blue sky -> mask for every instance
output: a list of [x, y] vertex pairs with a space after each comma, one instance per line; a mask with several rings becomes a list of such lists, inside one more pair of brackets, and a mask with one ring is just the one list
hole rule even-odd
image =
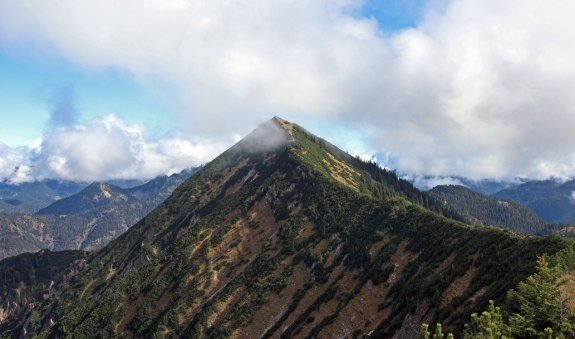
[[[20, 181], [48, 177], [91, 180], [132, 177], [144, 178], [207, 162], [261, 122], [278, 115], [301, 124], [354, 154], [387, 153], [398, 171], [409, 174], [497, 179], [567, 177], [575, 176], [575, 73], [573, 44], [575, 3], [567, 1], [556, 7], [537, 0], [311, 0], [307, 1], [259, 0], [228, 2], [194, 0], [129, 1], [99, 0], [45, 2], [41, 0], [0, 3], [0, 178]], [[73, 122], [53, 127], [54, 113], [69, 110], [80, 113]], [[55, 102], [51, 97], [63, 88], [68, 102]]]
[[25, 51], [9, 52], [0, 48], [0, 90], [2, 97], [0, 108], [2, 123], [0, 127], [0, 142], [13, 146], [26, 145], [42, 135], [50, 116], [50, 109], [47, 99], [52, 88], [57, 87], [65, 87], [74, 90], [75, 104], [83, 120], [89, 120], [112, 113], [122, 117], [127, 123], [146, 125], [151, 134], [162, 133], [174, 127], [174, 123], [160, 99], [132, 78], [128, 73], [113, 69], [105, 69], [97, 70], [80, 67], [53, 55], [28, 55]]
[[392, 32], [409, 27], [415, 27], [420, 20], [427, 2], [420, 0], [372, 0], [365, 3], [361, 10], [361, 15], [368, 17], [374, 17], [378, 22], [380, 28], [386, 32]]
[[[16, 146], [29, 144], [42, 135], [50, 115], [46, 97], [52, 87], [67, 87], [74, 91], [76, 100], [75, 104], [80, 112], [82, 120], [88, 120], [112, 113], [123, 119], [126, 123], [145, 126], [147, 135], [158, 136], [178, 126], [178, 122], [170, 113], [170, 105], [163, 105], [166, 100], [177, 100], [177, 95], [162, 97], [133, 78], [129, 72], [107, 67], [102, 69], [88, 68], [75, 64], [55, 53], [48, 53], [44, 50], [19, 46], [4, 48], [0, 44], [0, 90], [3, 98], [0, 102], [0, 115], [2, 119], [0, 126], [0, 142], [12, 146]], [[379, 1], [367, 1], [358, 12], [359, 16], [376, 19], [382, 32], [389, 34], [410, 27], [415, 27], [421, 15], [425, 2], [421, 0], [383, 0]]]

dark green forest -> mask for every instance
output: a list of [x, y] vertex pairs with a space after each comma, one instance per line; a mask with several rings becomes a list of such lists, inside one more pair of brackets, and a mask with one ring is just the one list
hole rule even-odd
[[434, 188], [426, 192], [434, 201], [452, 214], [462, 217], [464, 221], [470, 224], [479, 224], [487, 226], [497, 226], [527, 234], [539, 234], [545, 230], [548, 223], [540, 219], [532, 210], [513, 201], [489, 196], [475, 192], [465, 187], [456, 185], [442, 185]]

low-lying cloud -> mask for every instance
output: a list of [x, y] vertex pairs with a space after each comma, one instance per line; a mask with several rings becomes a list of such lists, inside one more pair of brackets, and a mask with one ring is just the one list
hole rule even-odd
[[25, 181], [30, 181], [28, 174], [30, 170], [28, 158], [31, 150], [27, 147], [10, 147], [0, 142], [0, 181], [5, 178], [9, 179], [12, 183], [19, 183]]
[[46, 178], [55, 178], [79, 181], [88, 181], [112, 179], [150, 178], [160, 174], [170, 174], [186, 168], [199, 165], [209, 161], [214, 154], [223, 150], [227, 145], [213, 143], [203, 140], [196, 141], [173, 135], [166, 135], [156, 140], [146, 140], [144, 131], [141, 127], [128, 125], [112, 114], [89, 122], [79, 123], [69, 127], [62, 127], [48, 131], [41, 140], [30, 146], [13, 148], [0, 144], [0, 175], [12, 184]]
[[[129, 71], [151, 87], [149, 79], [160, 79], [179, 90], [179, 118], [186, 122], [191, 134], [213, 140], [236, 133], [244, 134], [276, 113], [303, 124], [308, 120], [330, 122], [361, 131], [373, 151], [383, 151], [393, 156], [395, 166], [400, 172], [447, 176], [456, 175], [474, 178], [563, 177], [575, 175], [575, 65], [575, 46], [572, 42], [575, 29], [575, 1], [546, 2], [535, 0], [452, 0], [437, 7], [430, 1], [420, 23], [415, 27], [391, 33], [383, 33], [374, 19], [357, 16], [362, 1], [348, 0], [286, 1], [282, 0], [216, 1], [93, 0], [89, 1], [57, 0], [0, 1], [0, 44], [35, 46], [39, 49], [53, 49], [73, 63], [90, 68], [117, 67]], [[90, 175], [106, 170], [125, 175], [135, 170], [126, 164], [145, 163], [143, 153], [164, 154], [155, 150], [162, 146], [135, 147], [130, 143], [117, 149], [118, 157], [92, 167], [66, 157], [79, 158], [83, 151], [65, 143], [66, 137], [96, 139], [96, 134], [75, 128], [68, 128], [65, 137], [55, 132], [52, 139], [43, 141], [42, 152], [52, 149], [54, 144], [72, 155], [56, 152], [39, 158], [51, 171], [72, 178], [83, 170]], [[98, 134], [114, 139], [140, 140], [126, 131], [108, 130], [100, 122]], [[126, 161], [121, 170], [114, 170], [111, 161]]]

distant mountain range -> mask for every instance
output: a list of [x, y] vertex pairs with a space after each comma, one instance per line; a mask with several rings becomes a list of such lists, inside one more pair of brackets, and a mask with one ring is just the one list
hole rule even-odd
[[[463, 186], [472, 191], [497, 198], [515, 202], [533, 210], [538, 217], [548, 224], [575, 224], [575, 179], [562, 182], [551, 180], [536, 180], [518, 179], [512, 182], [486, 179], [480, 180], [473, 180], [462, 177], [404, 176], [420, 189], [432, 191], [434, 187]], [[560, 229], [561, 225], [555, 225], [548, 229], [556, 228]], [[477, 210], [486, 207], [477, 206]], [[451, 211], [458, 208], [451, 206]], [[463, 193], [453, 191], [457, 195]], [[498, 200], [490, 200], [495, 203]], [[446, 193], [444, 187], [442, 192]]]
[[389, 154], [383, 152], [379, 152], [372, 155], [371, 160], [384, 168], [389, 168], [399, 176], [409, 181], [419, 189], [425, 191], [431, 189], [436, 186], [443, 185], [459, 185], [467, 187], [472, 190], [483, 194], [490, 195], [503, 189], [511, 187], [520, 184], [527, 179], [517, 178], [513, 180], [479, 179], [472, 179], [462, 176], [450, 175], [452, 176], [438, 176], [413, 173], [406, 173], [396, 172], [395, 168], [396, 158]]
[[66, 198], [59, 200], [48, 206], [38, 211], [36, 215], [71, 215], [84, 213], [93, 210], [103, 209], [112, 206], [124, 204], [131, 204], [144, 199], [138, 199], [130, 194], [130, 191], [113, 185], [102, 182], [97, 182], [88, 186], [78, 193]]
[[24, 213], [31, 214], [61, 198], [67, 197], [78, 192], [87, 186], [88, 183], [55, 180], [44, 180], [40, 181], [17, 184], [11, 184], [4, 182], [0, 183], [0, 213]]
[[504, 189], [493, 194], [493, 196], [500, 198], [511, 199], [520, 203], [530, 208], [538, 214], [543, 220], [554, 223], [575, 223], [575, 179], [561, 183], [552, 180], [540, 181], [532, 181], [524, 183], [520, 185]]
[[[7, 182], [0, 182], [0, 213], [19, 213], [32, 214], [45, 207], [59, 200], [70, 196], [77, 193], [91, 184], [87, 182], [79, 182], [51, 179], [39, 180], [41, 181], [28, 182], [17, 184], [11, 184]], [[119, 179], [107, 181], [109, 184], [123, 188], [128, 188], [143, 185], [147, 181], [136, 179]]]
[[[178, 185], [198, 170], [195, 167], [170, 176], [160, 176], [141, 185], [129, 188], [122, 188], [106, 183], [93, 183], [75, 194], [57, 201], [46, 207], [39, 210], [37, 214], [0, 214], [0, 259], [25, 252], [34, 252], [41, 249], [60, 250], [70, 249], [87, 250], [93, 250], [101, 247], [124, 232], [168, 197]], [[33, 191], [29, 186], [25, 190]]]
[[414, 185], [423, 190], [427, 190], [440, 185], [457, 185], [464, 186], [476, 192], [488, 195], [492, 194], [506, 188], [512, 187], [521, 183], [520, 181], [506, 181], [486, 179], [475, 180], [458, 176], [450, 176], [446, 177], [438, 176], [406, 176]]

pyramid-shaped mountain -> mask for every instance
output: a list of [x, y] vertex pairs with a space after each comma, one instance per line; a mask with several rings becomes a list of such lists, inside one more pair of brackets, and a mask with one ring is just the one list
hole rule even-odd
[[91, 256], [76, 275], [65, 278], [59, 290], [45, 300], [31, 302], [20, 313], [5, 321], [0, 328], [4, 336], [46, 335], [50, 337], [238, 337], [245, 338], [310, 337], [360, 337], [364, 336], [409, 338], [418, 336], [421, 322], [441, 321], [457, 334], [472, 312], [483, 309], [490, 299], [501, 300], [506, 292], [534, 271], [536, 254], [561, 250], [565, 243], [557, 239], [518, 237], [509, 232], [483, 227], [472, 227], [442, 216], [440, 210], [427, 202], [426, 196], [405, 181], [371, 163], [354, 158], [296, 125], [275, 117], [258, 128], [186, 181], [160, 206], [120, 237]]
[[117, 204], [130, 202], [136, 200], [123, 189], [119, 187], [103, 182], [96, 182], [91, 184], [78, 193], [69, 197], [59, 200], [37, 212], [38, 215], [68, 215], [81, 213], [93, 209], [101, 208]]

